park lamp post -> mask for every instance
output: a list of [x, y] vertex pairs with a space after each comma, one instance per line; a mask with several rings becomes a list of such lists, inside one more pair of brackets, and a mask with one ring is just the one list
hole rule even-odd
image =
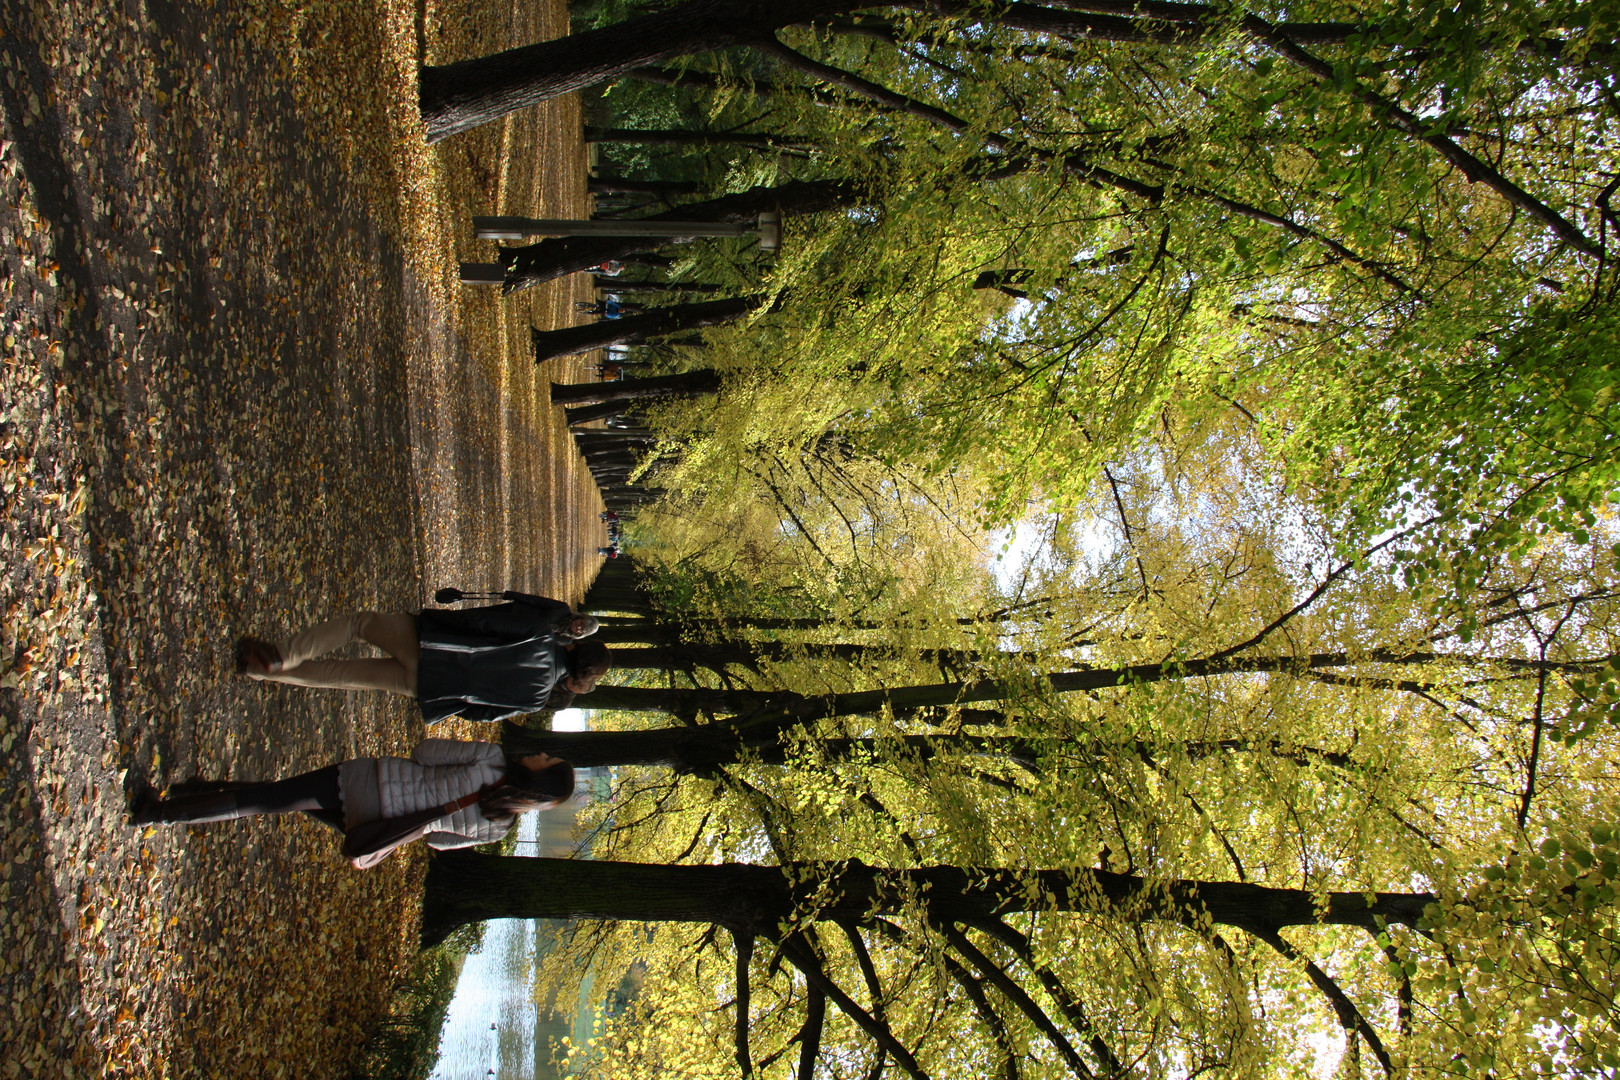
[[[736, 223], [627, 219], [572, 220], [568, 219], [537, 219], [508, 216], [475, 216], [472, 221], [478, 239], [511, 240], [540, 236], [607, 236], [676, 239], [757, 236], [760, 250], [774, 252], [780, 248], [781, 226], [780, 213], [764, 212], [753, 222]], [[505, 274], [498, 263], [461, 263], [462, 284], [503, 284]]]

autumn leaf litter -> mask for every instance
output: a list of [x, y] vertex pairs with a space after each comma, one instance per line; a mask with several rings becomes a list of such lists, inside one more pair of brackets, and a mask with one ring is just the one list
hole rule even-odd
[[[125, 824], [128, 791], [198, 775], [265, 779], [360, 754], [405, 752], [422, 730], [406, 704], [365, 696], [269, 689], [230, 678], [231, 642], [348, 608], [415, 608], [435, 586], [524, 587], [577, 597], [594, 567], [581, 548], [551, 545], [597, 507], [543, 394], [546, 378], [581, 379], [585, 363], [537, 373], [521, 354], [527, 325], [565, 321], [579, 284], [539, 292], [522, 306], [466, 294], [453, 282], [456, 259], [486, 258], [464, 228], [470, 212], [583, 212], [583, 169], [488, 168], [519, 137], [562, 161], [580, 161], [577, 107], [572, 101], [440, 151], [425, 147], [414, 116], [417, 10], [395, 5], [120, 7], [62, 0], [8, 9], [0, 42], [0, 362], [0, 550], [0, 742], [7, 778], [0, 799], [0, 1076], [341, 1076], [415, 941], [420, 854], [356, 875], [339, 860], [330, 834], [304, 821], [138, 831]], [[429, 49], [462, 56], [515, 35], [560, 32], [560, 6], [473, 15], [429, 5], [423, 23]]]

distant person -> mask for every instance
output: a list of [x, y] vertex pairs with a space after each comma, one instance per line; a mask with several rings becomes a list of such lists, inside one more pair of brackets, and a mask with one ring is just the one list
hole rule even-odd
[[618, 522], [621, 520], [619, 515], [615, 512], [610, 510], [605, 510], [599, 514], [599, 520], [603, 522]]
[[[611, 666], [610, 652], [601, 643], [560, 634], [557, 622], [559, 602], [547, 598], [506, 592], [509, 603], [466, 609], [424, 609], [418, 614], [362, 612], [330, 619], [276, 643], [245, 636], [237, 644], [237, 671], [252, 679], [304, 687], [381, 690], [415, 698], [427, 724], [457, 716], [476, 721], [493, 721], [552, 707], [553, 693], [588, 694]], [[354, 641], [366, 641], [387, 653], [389, 657], [348, 660], [317, 659]]]
[[597, 553], [609, 559], [615, 559], [619, 557], [620, 551], [618, 544], [615, 543], [610, 546], [602, 547], [597, 547]]
[[208, 782], [171, 786], [169, 798], [162, 798], [149, 786], [136, 795], [130, 817], [136, 825], [216, 822], [269, 814], [307, 813], [344, 833], [344, 853], [357, 869], [365, 869], [383, 860], [395, 849], [418, 838], [441, 850], [499, 841], [509, 832], [519, 813], [553, 808], [573, 795], [575, 780], [571, 764], [542, 753], [509, 760], [497, 744], [430, 739], [419, 742], [411, 759], [392, 757], [358, 758], [277, 781], [254, 783]]
[[576, 309], [579, 313], [600, 316], [609, 320], [614, 320], [632, 315], [644, 314], [647, 310], [645, 305], [632, 302], [625, 302], [614, 296], [609, 296], [605, 300], [596, 302], [582, 301], [576, 303]]

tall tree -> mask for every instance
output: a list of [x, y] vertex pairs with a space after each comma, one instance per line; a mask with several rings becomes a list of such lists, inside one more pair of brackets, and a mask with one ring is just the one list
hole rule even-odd
[[531, 329], [531, 340], [536, 364], [616, 344], [640, 344], [648, 339], [703, 328], [737, 320], [764, 303], [764, 296], [746, 296], [656, 307], [642, 314], [549, 330]]
[[[779, 185], [761, 185], [748, 190], [681, 205], [645, 219], [651, 221], [747, 222], [767, 211], [799, 216], [856, 205], [865, 197], [858, 186], [839, 181], [817, 180], [813, 181], [792, 181]], [[642, 252], [661, 244], [641, 237], [577, 237], [546, 239], [532, 245], [503, 248], [499, 257], [507, 275], [503, 291], [509, 293]]]

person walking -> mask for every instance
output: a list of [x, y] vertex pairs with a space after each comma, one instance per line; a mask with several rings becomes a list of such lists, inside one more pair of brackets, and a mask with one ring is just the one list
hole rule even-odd
[[[508, 591], [504, 604], [464, 609], [424, 609], [419, 614], [360, 612], [324, 621], [277, 643], [245, 636], [237, 641], [237, 671], [255, 680], [312, 688], [376, 689], [416, 698], [426, 724], [457, 716], [476, 721], [493, 721], [556, 706], [554, 696], [588, 694], [611, 667], [610, 651], [598, 642], [577, 639], [559, 629], [559, 611], [594, 625], [594, 618], [574, 616], [557, 600]], [[356, 641], [366, 641], [388, 654], [386, 658], [339, 660], [318, 658]]]
[[428, 738], [419, 743], [410, 759], [394, 757], [358, 758], [280, 780], [260, 783], [205, 782], [174, 786], [164, 798], [148, 785], [135, 796], [130, 819], [136, 825], [209, 823], [270, 814], [306, 813], [344, 833], [344, 853], [359, 870], [375, 865], [400, 846], [420, 838], [439, 851], [503, 839], [521, 812], [552, 809], [573, 794], [575, 779], [571, 764], [543, 753], [508, 759], [498, 744]]
[[498, 593], [469, 593], [454, 587], [445, 587], [437, 590], [434, 595], [435, 602], [441, 604], [457, 603], [467, 599], [482, 600], [499, 599], [512, 602], [520, 602], [539, 609], [545, 622], [559, 638], [581, 639], [595, 634], [600, 626], [599, 620], [592, 616], [577, 614], [566, 603], [550, 598], [508, 590]]

